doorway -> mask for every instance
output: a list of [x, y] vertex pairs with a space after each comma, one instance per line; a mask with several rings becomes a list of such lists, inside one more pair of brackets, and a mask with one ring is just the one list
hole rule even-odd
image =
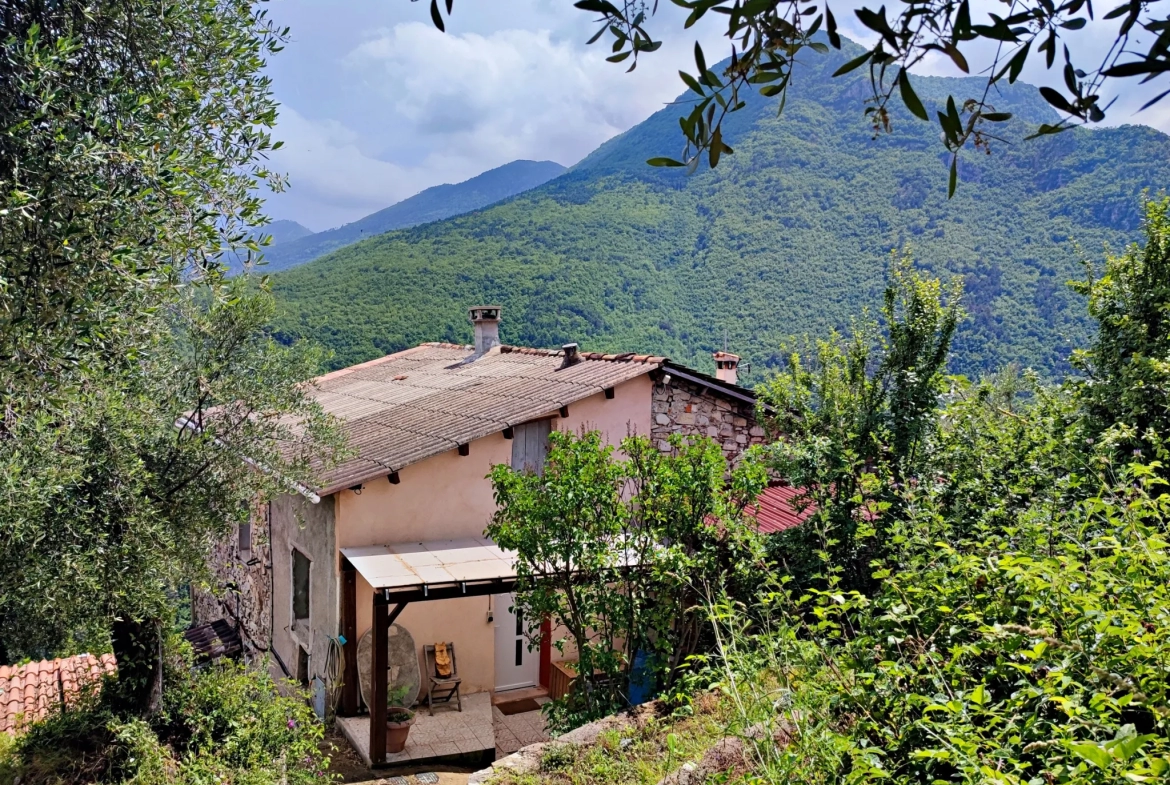
[[539, 676], [539, 650], [530, 651], [524, 633], [525, 623], [520, 613], [513, 610], [514, 594], [493, 595], [493, 612], [495, 628], [495, 674], [496, 690], [500, 691], [535, 686]]

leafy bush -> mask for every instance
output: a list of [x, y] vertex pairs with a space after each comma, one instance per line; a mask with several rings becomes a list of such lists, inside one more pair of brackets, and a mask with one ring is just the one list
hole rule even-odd
[[265, 670], [226, 662], [192, 672], [186, 659], [177, 656], [169, 663], [163, 711], [151, 720], [124, 717], [98, 698], [36, 724], [6, 750], [0, 747], [0, 782], [20, 782], [26, 785], [100, 782], [145, 785], [179, 785], [213, 783], [264, 785], [268, 783], [306, 784], [325, 778], [328, 760], [319, 747], [324, 731], [302, 694], [282, 694]]
[[[1007, 785], [1149, 781], [1170, 776], [1170, 697], [1165, 670], [1170, 657], [1170, 501], [1163, 463], [1165, 396], [1153, 394], [1170, 362], [1170, 345], [1161, 336], [1161, 323], [1170, 301], [1170, 265], [1165, 264], [1165, 201], [1150, 205], [1149, 244], [1110, 259], [1105, 279], [1082, 288], [1102, 326], [1101, 339], [1081, 358], [1094, 377], [1050, 388], [1011, 372], [978, 385], [954, 379], [932, 417], [918, 467], [900, 483], [883, 486], [890, 503], [875, 510], [883, 543], [866, 565], [873, 583], [853, 591], [830, 579], [808, 587], [784, 577], [749, 616], [726, 601], [717, 605], [722, 689], [736, 701], [738, 730], [762, 723], [773, 732], [757, 735], [758, 776], [770, 782], [1003, 783]], [[837, 438], [832, 434], [797, 434], [796, 449]]]
[[759, 540], [741, 518], [744, 507], [760, 492], [766, 479], [763, 467], [749, 458], [729, 473], [720, 447], [710, 439], [673, 436], [666, 454], [644, 437], [630, 436], [621, 442], [622, 458], [593, 431], [580, 434], [553, 431], [544, 473], [519, 472], [506, 465], [494, 466], [491, 475], [498, 508], [486, 532], [498, 544], [517, 553], [518, 590], [515, 603], [527, 623], [530, 640], [535, 640], [546, 617], [569, 634], [552, 642], [561, 651], [574, 647], [581, 675], [571, 695], [546, 709], [551, 730], [566, 730], [629, 705], [627, 686], [640, 659], [644, 659], [647, 679], [669, 687], [699, 646], [704, 624], [699, 576], [721, 583], [743, 581], [760, 562]]

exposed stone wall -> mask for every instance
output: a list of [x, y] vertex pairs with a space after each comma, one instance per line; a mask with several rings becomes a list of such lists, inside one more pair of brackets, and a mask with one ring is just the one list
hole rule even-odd
[[651, 437], [661, 451], [669, 451], [668, 436], [675, 433], [707, 436], [719, 442], [728, 461], [733, 463], [748, 446], [764, 443], [765, 430], [756, 423], [754, 407], [748, 403], [720, 395], [711, 389], [674, 377], [669, 384], [656, 383], [653, 388]]
[[247, 660], [251, 661], [267, 653], [269, 646], [269, 630], [271, 615], [271, 547], [268, 541], [267, 506], [253, 516], [250, 552], [240, 552], [240, 538], [237, 530], [213, 547], [208, 562], [211, 575], [209, 584], [192, 588], [192, 616], [195, 624], [204, 624], [222, 618], [232, 623], [240, 632]]

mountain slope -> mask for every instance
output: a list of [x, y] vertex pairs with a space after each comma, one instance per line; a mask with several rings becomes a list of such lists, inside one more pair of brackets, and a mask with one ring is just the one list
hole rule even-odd
[[435, 221], [479, 209], [540, 185], [564, 172], [566, 167], [552, 161], [517, 160], [457, 184], [446, 184], [433, 187], [352, 223], [287, 242], [283, 240], [264, 251], [266, 263], [260, 270], [268, 273], [305, 263], [349, 244], [390, 231]]
[[272, 236], [272, 245], [285, 244], [313, 234], [312, 230], [292, 220], [275, 220], [263, 228], [262, 233]]
[[[1081, 258], [1099, 258], [1105, 243], [1118, 247], [1138, 237], [1141, 190], [1170, 183], [1170, 137], [1143, 126], [1074, 131], [1013, 145], [997, 145], [991, 156], [964, 152], [956, 198], [946, 200], [947, 159], [934, 126], [895, 112], [893, 132], [875, 139], [862, 114], [863, 77], [830, 79], [831, 72], [857, 49], [814, 58], [797, 75], [783, 117], [777, 119], [775, 102], [754, 100], [725, 126], [725, 139], [737, 150], [715, 170], [683, 171], [647, 167], [644, 159], [679, 149], [678, 106], [670, 106], [598, 149], [565, 175], [500, 205], [472, 214], [373, 238], [275, 278], [280, 335], [313, 337], [334, 349], [338, 367], [428, 340], [469, 341], [465, 306], [495, 301], [504, 305], [503, 340], [550, 347], [577, 340], [583, 348], [661, 353], [709, 369], [709, 352], [724, 343], [754, 365], [753, 376], [780, 360], [784, 338], [842, 328], [864, 306], [876, 306], [892, 253], [908, 248], [920, 265], [941, 276], [963, 275], [971, 318], [960, 327], [953, 368], [972, 374], [1014, 361], [1049, 371], [1061, 369], [1071, 347], [1083, 342], [1089, 329], [1082, 304], [1064, 283], [1082, 275]], [[1017, 84], [996, 98], [997, 109], [1015, 112], [1006, 136], [1017, 140], [1053, 115], [1031, 87]], [[978, 81], [919, 77], [914, 83], [930, 111], [950, 93], [970, 94]]]

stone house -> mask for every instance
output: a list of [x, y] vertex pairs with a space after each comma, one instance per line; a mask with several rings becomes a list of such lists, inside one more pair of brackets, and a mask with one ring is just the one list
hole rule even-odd
[[581, 353], [573, 343], [555, 351], [499, 344], [499, 307], [471, 308], [475, 345], [429, 343], [325, 375], [312, 382], [313, 396], [343, 424], [355, 454], [328, 474], [319, 487], [298, 489], [275, 499], [212, 554], [214, 585], [192, 599], [197, 624], [225, 617], [235, 625], [250, 657], [269, 656], [285, 674], [313, 688], [319, 711], [353, 715], [363, 709], [356, 650], [367, 633], [393, 622], [413, 636], [419, 658], [424, 643], [455, 642], [464, 694], [547, 685], [555, 651], [547, 630], [533, 653], [511, 608], [512, 575], [507, 557], [482, 535], [496, 507], [487, 474], [495, 463], [535, 469], [543, 465], [549, 431], [596, 429], [615, 444], [629, 433], [649, 434], [664, 451], [672, 432], [717, 437], [730, 460], [763, 439], [764, 431], [754, 423], [755, 395], [735, 382], [738, 357], [718, 352], [714, 377], [654, 355]]

